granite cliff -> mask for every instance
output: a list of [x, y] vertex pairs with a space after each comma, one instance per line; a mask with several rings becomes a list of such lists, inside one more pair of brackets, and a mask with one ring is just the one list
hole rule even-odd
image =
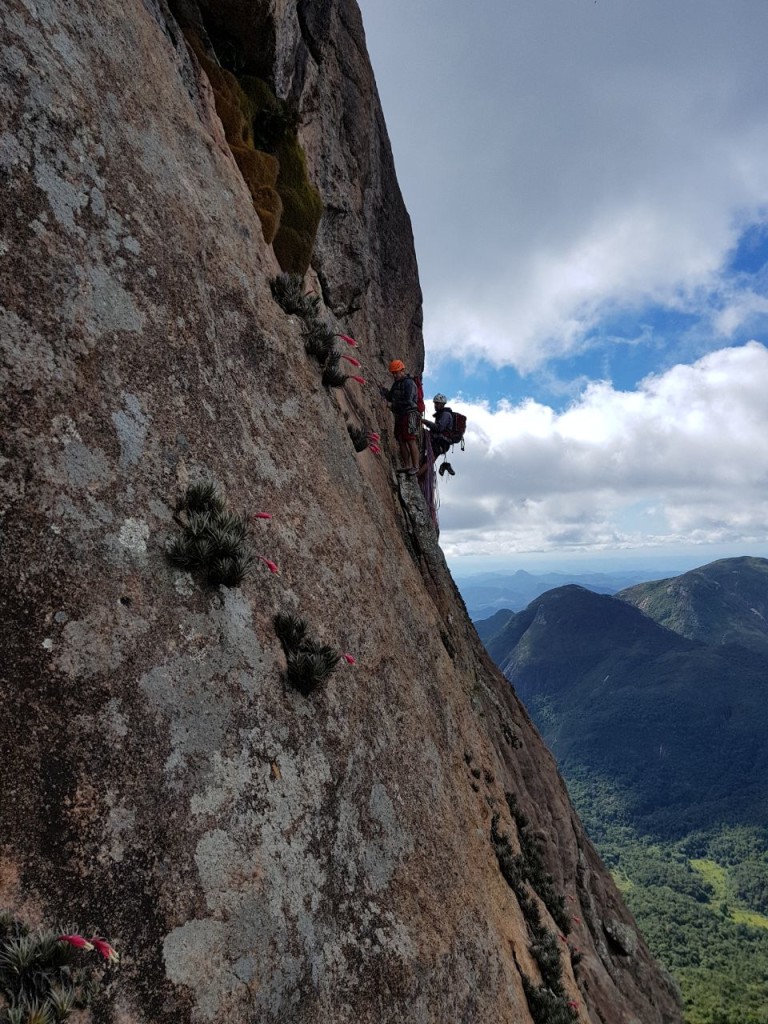
[[[152, 0], [5, 0], [0, 11], [0, 276], [2, 660], [0, 906], [31, 927], [71, 920], [110, 937], [123, 953], [89, 1012], [95, 1020], [115, 1022], [543, 1022], [670, 1024], [681, 1019], [677, 996], [652, 959], [575, 815], [551, 757], [507, 684], [483, 650], [448, 572], [416, 487], [394, 477], [390, 417], [374, 386], [392, 356], [422, 364], [421, 301], [412, 241], [354, 0], [222, 0], [214, 4]], [[257, 558], [239, 586], [214, 586], [169, 562], [168, 549], [183, 527], [178, 501], [199, 481], [212, 481], [232, 511], [248, 519]], [[288, 314], [272, 299], [270, 280], [303, 262], [320, 321], [357, 339], [365, 384], [325, 387], [317, 360], [305, 352], [305, 318]], [[301, 618], [317, 642], [354, 655], [307, 696], [290, 684], [274, 620], [278, 614]], [[355, 450], [347, 427], [380, 431], [383, 454]]]

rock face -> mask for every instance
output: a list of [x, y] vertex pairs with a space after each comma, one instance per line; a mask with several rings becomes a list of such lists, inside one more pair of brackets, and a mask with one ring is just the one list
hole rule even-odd
[[[117, 1022], [522, 1022], [548, 1019], [653, 1024], [681, 1019], [676, 995], [654, 964], [573, 812], [552, 760], [510, 689], [483, 651], [462, 606], [414, 485], [395, 483], [388, 411], [369, 382], [329, 391], [304, 349], [299, 318], [287, 316], [270, 296], [269, 280], [279, 269], [216, 115], [207, 81], [164, 0], [5, 0], [0, 11], [0, 252], [2, 657], [0, 903], [30, 925], [74, 921], [108, 936], [124, 955], [94, 1009], [94, 1019]], [[387, 358], [421, 365], [420, 296], [408, 218], [400, 197], [357, 9], [352, 0], [233, 0], [216, 5], [220, 17], [258, 30], [276, 94], [298, 101], [309, 173], [325, 204], [307, 287], [314, 281], [338, 329], [359, 337], [368, 382], [384, 379]], [[234, 511], [273, 513], [252, 523], [255, 549], [281, 567], [277, 576], [259, 561], [240, 587], [213, 587], [170, 564], [165, 549], [179, 530], [173, 509], [191, 481], [213, 480]], [[532, 1008], [545, 987], [520, 897], [503, 877], [491, 837], [492, 815], [514, 851], [527, 831], [573, 918], [569, 941], [582, 951], [578, 966], [563, 941], [557, 1019]], [[285, 658], [272, 621], [278, 611], [303, 617], [316, 639], [355, 656], [307, 698], [285, 683]], [[346, 423], [382, 431], [383, 457], [354, 452]], [[522, 902], [554, 936], [558, 930], [534, 888]], [[513, 793], [531, 825], [514, 820], [504, 794]]]

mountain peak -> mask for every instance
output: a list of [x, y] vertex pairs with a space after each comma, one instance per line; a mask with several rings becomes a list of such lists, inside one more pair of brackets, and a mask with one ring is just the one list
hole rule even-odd
[[[627, 600], [595, 594], [576, 586], [561, 587], [539, 597], [487, 641], [489, 652], [530, 709], [564, 771], [572, 777], [584, 771], [618, 791], [643, 830], [674, 836], [715, 821], [735, 823], [751, 819], [756, 805], [762, 806], [767, 754], [764, 739], [768, 722], [763, 686], [768, 670], [768, 652], [757, 643], [762, 633], [751, 628], [753, 611], [747, 602], [758, 601], [768, 562], [727, 559], [677, 578], [646, 587], [682, 604], [689, 622], [693, 612], [730, 625], [730, 640], [726, 648], [716, 635], [708, 642], [687, 637], [656, 621]], [[740, 627], [735, 609], [739, 607], [750, 628]], [[664, 622], [673, 623], [681, 616], [666, 614]], [[742, 635], [751, 643], [737, 644], [733, 638]], [[692, 788], [707, 796], [691, 799]]]
[[683, 636], [709, 644], [725, 645], [738, 644], [757, 651], [768, 652], [768, 559], [743, 556], [735, 558], [718, 560], [673, 578], [640, 584], [619, 592], [616, 596], [638, 608], [657, 622]]

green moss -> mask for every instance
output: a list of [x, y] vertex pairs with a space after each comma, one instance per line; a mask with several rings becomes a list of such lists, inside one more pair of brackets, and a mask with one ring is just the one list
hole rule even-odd
[[281, 225], [273, 243], [274, 251], [280, 265], [287, 272], [304, 274], [308, 268], [314, 246], [314, 235], [308, 232], [299, 232]]
[[266, 81], [253, 75], [242, 75], [239, 80], [243, 92], [249, 102], [249, 115], [252, 120], [256, 118], [261, 111], [277, 109], [279, 102], [274, 93]]
[[249, 101], [251, 121], [255, 147], [269, 153], [276, 153], [285, 138], [296, 137], [301, 122], [298, 106], [292, 101], [278, 99], [265, 81], [249, 74], [240, 78], [242, 88]]
[[277, 192], [273, 189], [265, 187], [257, 190], [253, 196], [254, 206], [261, 222], [264, 239], [267, 244], [272, 244], [279, 228], [283, 207], [282, 202]]
[[283, 211], [283, 203], [275, 187], [279, 170], [277, 159], [271, 155], [243, 147], [230, 146], [242, 175], [251, 193], [254, 206], [260, 219], [265, 242], [271, 245], [277, 233]]
[[316, 236], [323, 210], [321, 197], [309, 180], [306, 158], [298, 138], [299, 114], [294, 104], [278, 99], [265, 82], [253, 76], [244, 76], [240, 83], [249, 102], [255, 146], [275, 154], [279, 167], [279, 172], [275, 185], [283, 206], [279, 227], [274, 242], [275, 252], [281, 267], [286, 272], [304, 274], [309, 266]]
[[280, 169], [276, 187], [283, 203], [283, 215], [274, 245], [275, 253], [283, 270], [304, 274], [309, 266], [316, 236], [323, 210], [322, 201], [319, 194], [309, 180], [305, 155], [294, 132], [283, 139], [277, 150]]
[[277, 158], [273, 155], [244, 147], [231, 147], [234, 156], [250, 190], [254, 194], [263, 187], [274, 188], [277, 182], [279, 173], [279, 166]]
[[305, 155], [298, 138], [300, 115], [294, 102], [278, 99], [266, 81], [251, 74], [237, 75], [219, 66], [207, 52], [198, 34], [193, 29], [186, 29], [185, 34], [211, 84], [217, 113], [223, 125], [226, 139], [252, 197], [267, 244], [272, 244], [282, 271], [304, 275], [309, 266], [323, 209], [321, 197], [309, 179]]

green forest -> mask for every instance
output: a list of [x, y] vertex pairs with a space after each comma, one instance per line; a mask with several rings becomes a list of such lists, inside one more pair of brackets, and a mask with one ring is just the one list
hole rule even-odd
[[501, 624], [494, 618], [484, 642], [527, 707], [555, 757], [588, 832], [611, 871], [653, 954], [678, 983], [683, 999], [686, 1024], [768, 1024], [768, 706], [764, 697], [768, 668], [768, 560], [756, 558], [723, 559], [672, 579], [637, 585], [611, 598], [569, 585], [545, 593]]
[[768, 1024], [768, 830], [751, 826], [726, 826], [692, 833], [681, 839], [666, 842], [640, 835], [625, 823], [620, 794], [612, 787], [583, 776], [567, 779], [571, 796], [593, 841], [608, 865], [653, 954], [678, 982], [683, 998], [685, 1024]]

